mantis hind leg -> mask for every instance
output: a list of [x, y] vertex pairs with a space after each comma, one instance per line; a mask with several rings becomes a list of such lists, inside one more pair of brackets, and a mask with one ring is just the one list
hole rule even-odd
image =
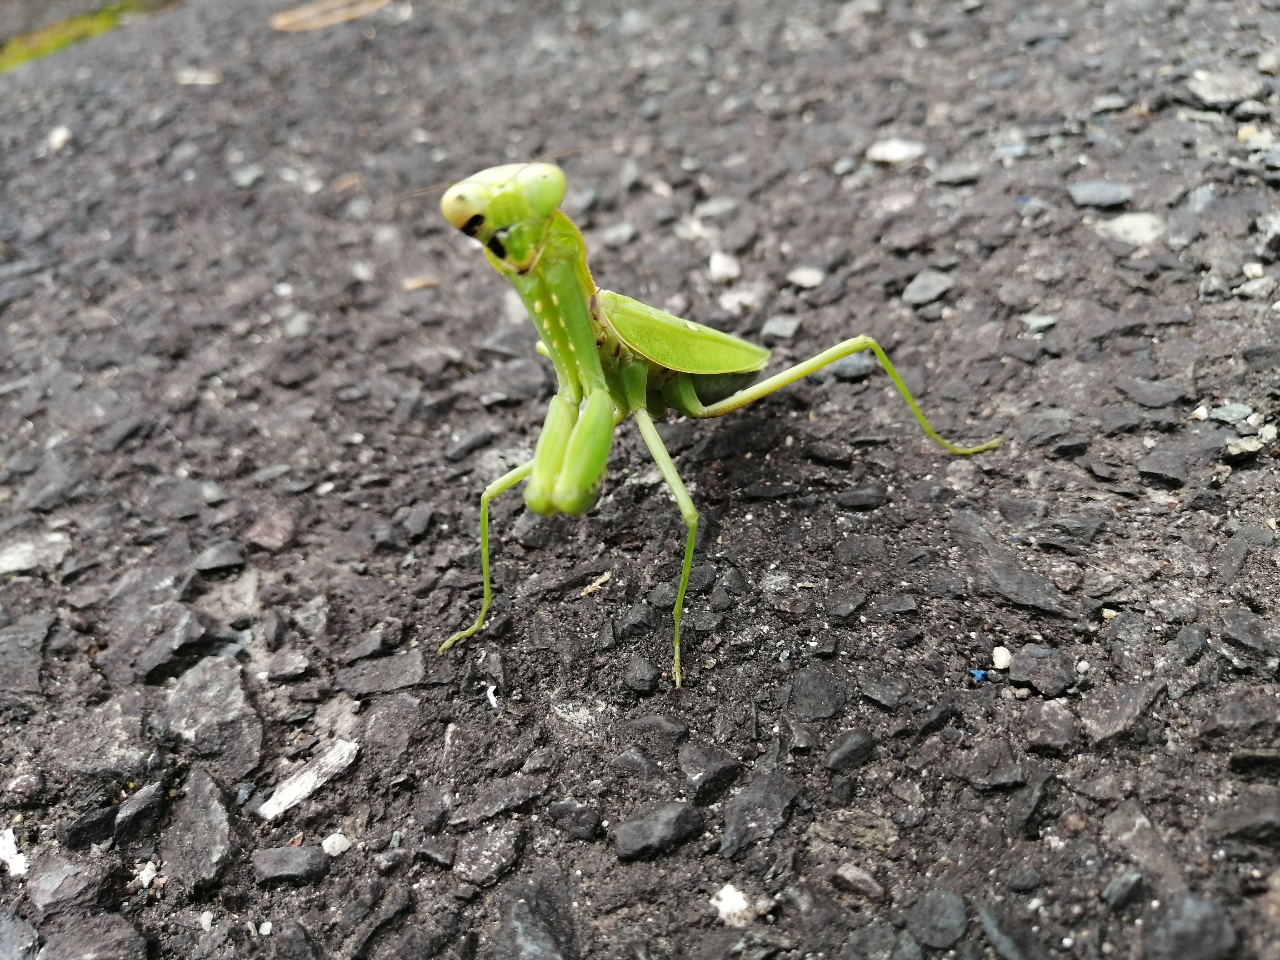
[[473, 635], [483, 627], [492, 601], [492, 594], [489, 549], [489, 505], [492, 500], [518, 483], [532, 472], [535, 462], [531, 460], [493, 481], [483, 492], [480, 499], [480, 541], [483, 588], [483, 602], [477, 618], [471, 627], [453, 634], [439, 648], [439, 652], [443, 653], [460, 641]]
[[954, 454], [969, 455], [995, 448], [1003, 442], [1001, 437], [973, 447], [960, 447], [944, 439], [934, 430], [884, 351], [873, 338], [862, 336], [850, 339], [716, 403], [705, 405], [699, 400], [690, 377], [685, 373], [672, 380], [664, 390], [664, 397], [671, 406], [694, 418], [709, 418], [722, 416], [749, 404], [846, 356], [867, 350], [872, 350], [926, 435]]

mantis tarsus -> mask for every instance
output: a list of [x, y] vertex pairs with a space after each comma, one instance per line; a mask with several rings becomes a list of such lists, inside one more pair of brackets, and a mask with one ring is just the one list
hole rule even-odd
[[670, 409], [692, 418], [721, 417], [850, 354], [871, 349], [926, 434], [953, 454], [970, 455], [999, 445], [999, 438], [974, 447], [960, 448], [937, 435], [880, 345], [866, 335], [853, 338], [757, 383], [771, 353], [760, 346], [596, 287], [587, 264], [585, 244], [579, 230], [559, 208], [566, 189], [565, 173], [556, 165], [541, 163], [503, 165], [486, 169], [450, 187], [442, 196], [441, 211], [450, 224], [481, 243], [492, 266], [513, 284], [539, 334], [538, 352], [552, 360], [559, 387], [549, 406], [533, 459], [491, 482], [480, 498], [480, 539], [484, 600], [474, 624], [443, 642], [441, 653], [482, 628], [492, 601], [489, 555], [489, 503], [527, 477], [524, 499], [528, 508], [541, 515], [583, 514], [594, 505], [604, 474], [615, 428], [630, 414], [673, 495], [688, 530], [682, 568], [674, 606], [674, 683], [681, 686], [681, 621], [700, 515], [653, 423]]

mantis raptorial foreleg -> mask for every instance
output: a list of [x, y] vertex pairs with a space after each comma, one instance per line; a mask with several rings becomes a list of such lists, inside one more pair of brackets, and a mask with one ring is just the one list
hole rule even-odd
[[968, 455], [992, 449], [1003, 442], [999, 439], [972, 447], [960, 447], [946, 440], [937, 433], [924, 415], [910, 391], [879, 344], [870, 337], [860, 336], [845, 341], [811, 358], [740, 391], [721, 401], [704, 406], [698, 398], [688, 375], [677, 376], [664, 390], [664, 395], [672, 406], [689, 416], [700, 419], [723, 416], [762, 398], [791, 383], [849, 355], [869, 349], [873, 352], [927, 436], [955, 455]]
[[530, 460], [492, 482], [483, 492], [480, 499], [480, 542], [483, 589], [483, 598], [481, 610], [472, 626], [449, 637], [439, 648], [439, 652], [444, 653], [457, 642], [473, 635], [483, 626], [492, 602], [492, 594], [489, 547], [489, 506], [491, 501], [530, 475], [534, 466], [534, 461]]

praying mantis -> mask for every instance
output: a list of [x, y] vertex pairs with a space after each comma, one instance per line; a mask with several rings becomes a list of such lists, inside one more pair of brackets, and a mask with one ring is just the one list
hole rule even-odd
[[526, 478], [525, 505], [539, 515], [584, 514], [595, 504], [604, 476], [615, 430], [630, 414], [674, 499], [688, 531], [675, 601], [672, 680], [681, 687], [681, 622], [700, 516], [654, 424], [670, 410], [695, 419], [724, 416], [848, 355], [871, 350], [927, 435], [955, 455], [970, 455], [997, 447], [999, 438], [971, 447], [960, 447], [938, 436], [878, 342], [867, 336], [857, 336], [756, 383], [771, 357], [769, 350], [723, 332], [672, 315], [616, 293], [596, 288], [588, 266], [583, 236], [559, 207], [567, 191], [565, 173], [552, 163], [504, 164], [483, 170], [448, 188], [441, 199], [441, 213], [452, 226], [482, 244], [489, 263], [514, 286], [540, 336], [536, 350], [551, 361], [558, 381], [532, 459], [491, 482], [481, 495], [479, 520], [483, 599], [476, 622], [448, 638], [439, 648], [442, 653], [482, 629], [492, 602], [489, 545], [489, 506], [494, 499]]

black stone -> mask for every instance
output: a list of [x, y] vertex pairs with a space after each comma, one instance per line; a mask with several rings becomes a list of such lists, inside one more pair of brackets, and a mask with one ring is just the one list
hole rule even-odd
[[[577, 960], [579, 954], [576, 946], [573, 910], [568, 877], [555, 865], [539, 869], [532, 878], [508, 893], [504, 900], [501, 923], [496, 940], [494, 954], [495, 960]], [[403, 958], [410, 954], [400, 953]]]
[[680, 802], [660, 802], [643, 806], [638, 813], [612, 829], [610, 835], [620, 860], [631, 860], [658, 855], [702, 832], [703, 816], [693, 804]]
[[824, 757], [824, 767], [835, 772], [845, 773], [865, 763], [873, 755], [875, 744], [874, 739], [870, 731], [864, 728], [858, 728], [848, 732], [834, 748]]
[[888, 502], [888, 490], [885, 484], [878, 482], [874, 482], [861, 487], [839, 493], [836, 497], [837, 505], [846, 509], [864, 511], [877, 509]]
[[329, 856], [318, 846], [285, 847], [257, 849], [252, 853], [252, 863], [257, 883], [290, 882], [310, 883], [325, 877], [329, 868]]
[[693, 789], [692, 799], [695, 804], [701, 806], [714, 802], [728, 789], [737, 778], [741, 764], [716, 747], [691, 741], [681, 745], [678, 754], [679, 765]]
[[724, 812], [725, 826], [719, 853], [726, 858], [734, 858], [754, 842], [771, 837], [786, 823], [790, 808], [800, 794], [800, 787], [781, 771], [773, 770], [755, 775], [744, 789], [725, 804]]
[[571, 798], [550, 803], [548, 813], [555, 825], [569, 835], [581, 840], [589, 841], [595, 839], [600, 829], [601, 817], [597, 810]]
[[1222, 635], [1224, 640], [1245, 651], [1262, 656], [1275, 656], [1280, 650], [1280, 636], [1268, 620], [1249, 611], [1238, 608], [1229, 608], [1221, 613], [1223, 626]]
[[23, 617], [11, 625], [0, 624], [0, 693], [27, 694], [39, 694], [42, 690], [40, 679], [43, 647], [56, 618], [46, 614], [31, 614]]
[[1262, 844], [1280, 844], [1280, 792], [1273, 788], [1265, 791], [1247, 793], [1237, 798], [1225, 809], [1219, 811], [1207, 820], [1205, 827], [1210, 835], [1221, 838], [1239, 840]]
[[623, 681], [627, 688], [641, 695], [649, 695], [656, 691], [661, 675], [661, 670], [651, 661], [646, 658], [636, 655], [631, 657], [624, 672]]
[[664, 770], [650, 758], [639, 747], [631, 747], [616, 756], [608, 762], [608, 768], [629, 777], [640, 780], [663, 780], [666, 775]]
[[101, 842], [114, 835], [117, 812], [117, 806], [109, 806], [88, 811], [78, 817], [65, 827], [62, 833], [62, 841], [69, 849], [77, 849]]
[[837, 621], [846, 621], [852, 618], [855, 614], [865, 603], [867, 599], [867, 594], [864, 590], [855, 589], [832, 594], [827, 602], [826, 609], [828, 614]]
[[652, 607], [648, 604], [642, 601], [631, 606], [627, 611], [620, 626], [620, 633], [623, 639], [635, 638], [650, 632], [657, 624], [657, 618]]
[[1011, 891], [1019, 893], [1026, 893], [1036, 890], [1043, 882], [1043, 877], [1036, 869], [1028, 868], [1007, 881], [1006, 885]]
[[804, 720], [815, 720], [828, 718], [834, 715], [844, 703], [844, 696], [840, 688], [834, 681], [829, 671], [822, 666], [809, 666], [797, 671], [792, 677], [791, 705], [795, 715]]

